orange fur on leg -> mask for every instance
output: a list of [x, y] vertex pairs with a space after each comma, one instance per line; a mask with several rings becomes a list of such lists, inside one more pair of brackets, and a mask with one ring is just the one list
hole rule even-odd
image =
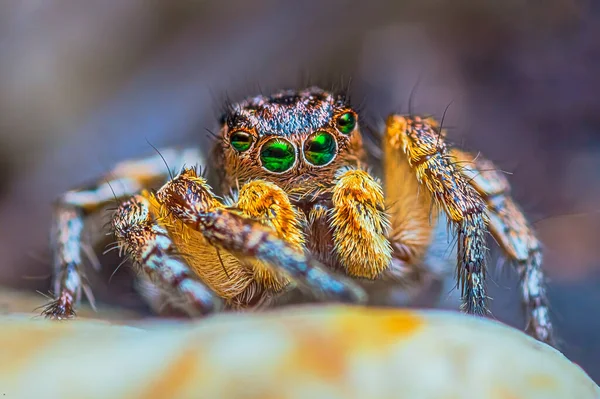
[[387, 238], [389, 227], [389, 221], [384, 209], [384, 197], [381, 185], [364, 170], [349, 168], [342, 168], [336, 175], [335, 184], [332, 197], [333, 207], [331, 211], [331, 225], [333, 229], [334, 246], [340, 263], [350, 276], [374, 279], [390, 266], [392, 249]]
[[404, 153], [398, 150], [399, 144], [393, 135], [389, 135], [383, 142], [384, 156], [384, 182], [386, 206], [390, 215], [392, 230], [390, 240], [394, 249], [394, 256], [408, 263], [418, 262], [424, 256], [432, 240], [433, 230], [438, 220], [438, 214], [432, 211], [433, 200], [431, 194], [426, 190], [422, 188]]
[[[265, 225], [273, 228], [279, 238], [283, 239], [291, 245], [299, 249], [304, 249], [305, 239], [301, 224], [302, 214], [292, 205], [288, 196], [280, 187], [273, 183], [261, 180], [255, 180], [244, 184], [239, 192], [236, 207], [241, 211], [243, 215], [261, 222]], [[289, 283], [289, 279], [279, 271], [259, 261], [253, 261], [252, 265], [255, 280], [267, 288], [276, 292], [282, 291]]]
[[197, 175], [195, 169], [187, 169], [160, 189], [156, 196], [144, 193], [150, 202], [152, 212], [157, 215], [160, 224], [166, 228], [178, 251], [196, 275], [221, 297], [231, 302], [248, 301], [252, 296], [257, 295], [256, 288], [253, 284], [252, 271], [226, 250], [214, 248], [200, 232], [180, 221], [176, 212], [178, 204], [177, 193], [185, 193], [188, 187], [200, 187], [199, 192], [203, 193], [202, 200], [197, 202], [194, 212], [201, 212], [211, 209], [221, 209], [225, 206], [215, 197], [205, 179]]

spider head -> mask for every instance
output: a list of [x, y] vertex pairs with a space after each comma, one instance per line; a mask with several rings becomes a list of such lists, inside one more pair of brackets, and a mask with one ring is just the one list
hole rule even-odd
[[286, 90], [267, 96], [256, 96], [231, 106], [224, 116], [219, 142], [216, 149], [222, 160], [222, 175], [225, 185], [231, 187], [236, 180], [241, 183], [258, 178], [274, 182], [290, 192], [305, 193], [314, 191], [331, 184], [336, 170], [342, 166], [355, 162], [362, 156], [362, 143], [358, 126], [358, 115], [349, 105], [343, 95], [335, 95], [318, 88], [313, 87], [300, 91]]

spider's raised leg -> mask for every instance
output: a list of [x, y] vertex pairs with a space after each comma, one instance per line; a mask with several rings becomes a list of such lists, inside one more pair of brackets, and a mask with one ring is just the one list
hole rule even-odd
[[520, 285], [523, 304], [527, 320], [526, 331], [540, 341], [553, 344], [553, 328], [549, 315], [549, 303], [546, 295], [545, 278], [541, 265], [542, 261], [542, 246], [521, 210], [510, 196], [510, 186], [506, 178], [495, 166], [492, 162], [484, 158], [453, 149], [450, 154], [458, 161], [461, 171], [487, 202], [490, 222], [490, 231], [509, 259], [516, 267], [520, 277]]
[[157, 286], [175, 298], [182, 299], [183, 303], [177, 304], [192, 315], [209, 313], [215, 311], [219, 303], [218, 299], [206, 286], [196, 279], [195, 274], [182, 259], [175, 256], [176, 249], [166, 229], [158, 224], [152, 215], [150, 201], [142, 195], [136, 195], [121, 204], [114, 215], [112, 223], [116, 238], [122, 249], [131, 259], [140, 272], [146, 275]]
[[334, 300], [350, 302], [360, 302], [365, 300], [363, 290], [351, 281], [330, 274], [320, 263], [293, 244], [279, 237], [276, 230], [243, 214], [238, 210], [224, 207], [214, 196], [205, 179], [198, 176], [193, 169], [187, 169], [160, 189], [156, 194], [156, 200], [165, 207], [166, 214], [171, 216], [175, 222], [184, 223], [188, 228], [201, 232], [203, 237], [215, 248], [228, 252], [245, 263], [250, 264], [258, 261], [284, 273], [295, 282], [307, 288], [312, 292], [318, 292]]
[[[384, 140], [386, 163], [390, 162], [389, 157], [398, 157], [404, 160], [413, 171], [418, 183], [416, 187], [410, 187], [422, 202], [422, 206], [412, 202], [414, 213], [420, 218], [412, 224], [422, 224], [421, 228], [416, 229], [419, 233], [413, 240], [420, 241], [431, 235], [432, 227], [426, 227], [429, 222], [423, 224], [426, 215], [424, 206], [432, 205], [445, 212], [449, 221], [453, 225], [457, 238], [457, 276], [462, 295], [463, 309], [469, 313], [482, 315], [487, 313], [485, 287], [484, 283], [486, 268], [486, 236], [488, 220], [485, 201], [455, 165], [446, 146], [444, 137], [435, 121], [418, 117], [407, 117], [392, 115], [387, 119], [386, 134]], [[400, 223], [395, 225], [396, 236], [411, 235], [412, 231], [411, 226], [404, 226]], [[386, 186], [393, 184], [399, 185], [404, 183], [386, 180]], [[411, 247], [421, 251], [426, 247], [416, 244]], [[408, 199], [415, 199], [408, 193]], [[397, 190], [408, 190], [403, 187]]]
[[[60, 197], [55, 207], [51, 246], [54, 253], [54, 262], [53, 281], [55, 300], [45, 307], [43, 314], [49, 318], [60, 319], [72, 317], [75, 313], [75, 304], [80, 299], [82, 290], [86, 287], [85, 278], [82, 268], [82, 254], [83, 250], [82, 233], [86, 217], [100, 210], [117, 199], [122, 199], [130, 196], [138, 192], [145, 187], [156, 183], [160, 184], [167, 178], [168, 172], [161, 156], [157, 155], [146, 159], [124, 162], [120, 164], [104, 178], [100, 179], [89, 187], [69, 191]], [[180, 151], [172, 149], [166, 149], [162, 154], [168, 164], [174, 166], [183, 164], [187, 162], [197, 163], [201, 158], [197, 150], [186, 150]]]

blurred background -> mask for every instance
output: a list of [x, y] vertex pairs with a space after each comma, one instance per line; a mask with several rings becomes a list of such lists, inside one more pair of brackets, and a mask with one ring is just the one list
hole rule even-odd
[[[5, 0], [0, 7], [0, 285], [31, 291], [49, 291], [50, 257], [47, 246], [52, 204], [57, 195], [107, 172], [113, 164], [124, 159], [153, 154], [151, 146], [195, 144], [209, 150], [206, 129], [215, 129], [222, 102], [280, 88], [315, 83], [330, 87], [350, 87], [354, 103], [361, 105], [363, 120], [375, 130], [390, 111], [407, 111], [411, 91], [415, 88], [412, 103], [413, 111], [440, 116], [451, 101], [446, 120], [450, 141], [470, 151], [481, 152], [510, 174], [514, 195], [536, 227], [546, 246], [545, 267], [551, 281], [549, 292], [563, 351], [600, 383], [600, 97], [600, 2], [568, 0], [491, 0], [287, 1], [267, 0], [241, 1], [95, 0]], [[508, 271], [492, 274], [493, 313], [497, 319], [522, 328], [515, 274]], [[126, 270], [107, 281], [115, 266], [107, 262], [104, 275], [92, 278], [99, 301], [137, 307]]]

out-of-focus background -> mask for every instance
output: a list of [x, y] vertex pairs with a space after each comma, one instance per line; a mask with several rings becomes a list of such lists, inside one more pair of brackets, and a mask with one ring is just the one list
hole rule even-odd
[[[315, 1], [257, 0], [253, 1], [33, 0], [7, 0], [0, 5], [0, 285], [48, 292], [50, 260], [47, 244], [52, 202], [60, 193], [108, 171], [116, 161], [154, 153], [148, 142], [156, 146], [194, 144], [209, 149], [205, 128], [214, 129], [222, 101], [284, 87], [297, 87], [307, 82], [350, 87], [353, 100], [362, 106], [364, 121], [376, 128], [389, 112], [407, 111], [410, 93], [418, 82], [412, 101], [413, 111], [440, 116], [451, 101], [447, 117], [450, 140], [468, 150], [481, 152], [510, 174], [514, 195], [530, 217], [546, 245], [545, 266], [551, 281], [549, 292], [564, 352], [600, 382], [600, 113], [600, 2], [568, 0], [513, 0]], [[508, 270], [494, 275], [491, 285], [494, 317], [521, 328], [515, 276]], [[106, 274], [93, 279], [98, 299], [115, 304], [135, 304], [126, 271], [118, 273], [109, 285], [108, 278], [115, 265], [108, 265]]]

